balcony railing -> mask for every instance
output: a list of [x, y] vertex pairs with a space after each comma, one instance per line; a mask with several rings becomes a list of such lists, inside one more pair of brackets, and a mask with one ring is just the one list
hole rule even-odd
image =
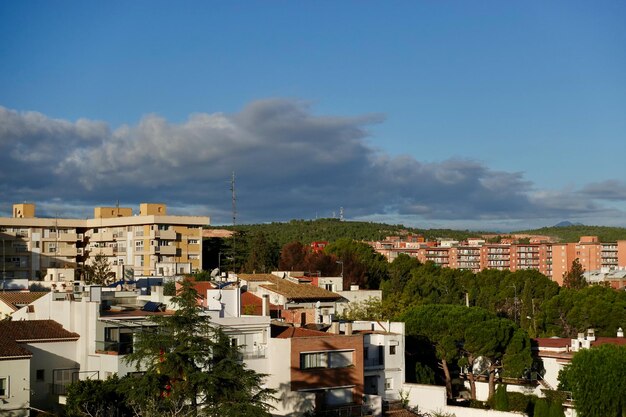
[[122, 355], [132, 353], [133, 351], [133, 342], [103, 341], [96, 341], [96, 353], [101, 353]]
[[370, 358], [364, 359], [364, 366], [365, 368], [384, 367], [384, 357], [373, 357], [375, 358]]

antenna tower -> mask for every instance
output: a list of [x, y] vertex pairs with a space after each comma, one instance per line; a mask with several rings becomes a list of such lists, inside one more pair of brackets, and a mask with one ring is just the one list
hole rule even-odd
[[232, 245], [233, 252], [232, 256], [233, 266], [233, 271], [237, 274], [236, 261], [236, 232], [235, 228], [236, 224], [236, 217], [237, 213], [236, 206], [236, 201], [235, 178], [235, 172], [233, 171], [232, 173], [230, 190], [232, 195], [232, 209], [233, 231], [233, 247]]

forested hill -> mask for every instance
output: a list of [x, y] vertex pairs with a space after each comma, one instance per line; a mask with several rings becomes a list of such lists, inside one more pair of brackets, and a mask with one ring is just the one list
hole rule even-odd
[[[426, 239], [449, 238], [461, 240], [471, 237], [479, 236], [482, 232], [459, 231], [444, 229], [422, 229], [408, 228], [402, 225], [391, 225], [379, 223], [348, 221], [342, 221], [338, 219], [320, 219], [316, 220], [292, 220], [288, 222], [280, 223], [241, 225], [236, 226], [237, 230], [249, 233], [262, 232], [267, 236], [268, 240], [275, 242], [281, 246], [288, 242], [297, 241], [306, 244], [315, 241], [326, 241], [333, 242], [341, 238], [350, 238], [356, 240], [365, 240], [369, 241], [382, 240], [388, 236], [395, 235], [422, 234]], [[219, 226], [215, 228], [232, 230], [233, 226]]]
[[560, 242], [578, 242], [581, 236], [598, 236], [601, 242], [614, 242], [618, 240], [626, 240], [626, 228], [616, 227], [597, 226], [575, 225], [560, 227], [547, 227], [531, 230], [520, 231], [514, 233], [545, 235], [557, 238]]

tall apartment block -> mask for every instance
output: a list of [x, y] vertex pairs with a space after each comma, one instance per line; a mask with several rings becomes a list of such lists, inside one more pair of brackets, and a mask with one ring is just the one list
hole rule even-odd
[[105, 255], [117, 277], [148, 276], [160, 276], [194, 272], [202, 268], [202, 228], [210, 223], [209, 217], [168, 215], [166, 205], [142, 203], [136, 215], [131, 208], [119, 207], [95, 207], [93, 219], [36, 218], [34, 204], [13, 204], [13, 217], [0, 219], [0, 232], [3, 278], [16, 279], [43, 280], [50, 269], [75, 269], [77, 280], [86, 265], [91, 264], [97, 254]]
[[482, 239], [469, 239], [465, 242], [449, 241], [428, 241], [411, 236], [407, 238], [392, 236], [383, 241], [370, 243], [375, 250], [385, 256], [391, 262], [402, 252], [423, 262], [430, 261], [438, 265], [455, 269], [464, 269], [478, 272], [484, 269], [491, 269], [515, 271], [531, 269], [539, 271], [561, 285], [565, 273], [569, 271], [574, 260], [578, 259], [585, 271], [608, 271], [626, 269], [626, 240], [608, 243], [599, 241], [596, 236], [582, 236], [578, 243], [551, 243], [547, 237], [537, 237], [528, 239], [530, 243], [520, 243], [514, 239], [503, 239], [498, 243], [489, 243]]

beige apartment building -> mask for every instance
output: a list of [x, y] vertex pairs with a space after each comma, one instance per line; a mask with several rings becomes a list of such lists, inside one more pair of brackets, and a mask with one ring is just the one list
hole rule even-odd
[[417, 240], [413, 236], [409, 244], [401, 238], [394, 236], [380, 242], [369, 242], [374, 249], [385, 256], [391, 262], [402, 252], [423, 262], [430, 261], [440, 266], [456, 269], [464, 269], [478, 272], [484, 269], [491, 269], [515, 271], [531, 269], [536, 270], [549, 277], [561, 286], [564, 274], [569, 271], [574, 260], [578, 259], [585, 271], [610, 271], [626, 269], [626, 239], [615, 242], [600, 242], [597, 236], [582, 236], [578, 243], [554, 243], [542, 236], [529, 238], [529, 243], [520, 243], [510, 239], [504, 239], [499, 243], [488, 243], [484, 240], [474, 239], [463, 242]]
[[2, 277], [8, 279], [28, 279], [32, 281], [45, 281], [51, 270], [75, 270], [75, 278], [80, 279], [84, 266], [92, 263], [97, 254], [106, 256], [117, 278], [139, 276], [160, 276], [194, 272], [202, 269], [202, 228], [210, 224], [210, 218], [201, 216], [180, 216], [168, 215], [166, 204], [141, 203], [137, 214], [127, 207], [95, 207], [93, 219], [36, 218], [34, 204], [13, 204], [13, 217], [0, 218], [0, 234], [2, 257]]

